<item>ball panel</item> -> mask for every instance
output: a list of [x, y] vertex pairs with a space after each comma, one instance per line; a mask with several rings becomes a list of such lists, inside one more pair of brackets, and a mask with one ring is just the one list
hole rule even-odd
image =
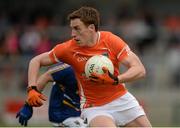
[[113, 64], [110, 59], [105, 56], [101, 55], [97, 55], [93, 56], [90, 58], [89, 59], [86, 63], [85, 67], [85, 71], [86, 77], [89, 77], [92, 72], [94, 72], [98, 74], [102, 74], [104, 73], [102, 69], [102, 67], [107, 67], [112, 75], [114, 72], [114, 68]]

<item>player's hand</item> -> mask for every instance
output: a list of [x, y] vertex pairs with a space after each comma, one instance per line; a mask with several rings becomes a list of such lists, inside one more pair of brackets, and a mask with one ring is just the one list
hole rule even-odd
[[119, 77], [115, 76], [109, 72], [109, 70], [105, 67], [102, 68], [102, 69], [104, 73], [102, 74], [98, 74], [93, 72], [92, 74], [91, 72], [90, 80], [94, 82], [96, 82], [102, 84], [108, 84], [117, 85], [119, 83], [118, 78]]
[[33, 111], [33, 110], [32, 106], [31, 106], [26, 103], [25, 104], [19, 111], [20, 112], [17, 112], [16, 118], [19, 118], [19, 123], [23, 126], [27, 126], [28, 122], [28, 120], [32, 117]]
[[28, 88], [28, 94], [27, 101], [29, 105], [35, 107], [39, 107], [43, 105], [43, 102], [41, 101], [46, 101], [47, 100], [46, 96], [42, 94], [42, 93], [37, 90], [36, 86], [32, 86]]

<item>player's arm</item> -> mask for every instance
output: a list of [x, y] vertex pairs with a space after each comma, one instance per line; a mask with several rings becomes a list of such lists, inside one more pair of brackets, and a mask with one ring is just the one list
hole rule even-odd
[[61, 62], [56, 66], [51, 68], [40, 76], [37, 81], [37, 87], [39, 91], [42, 91], [48, 82], [54, 82], [52, 81], [56, 82], [63, 81], [64, 77], [65, 75], [66, 77], [67, 71], [70, 71], [68, 70], [64, 70], [70, 67], [68, 64], [62, 63]]
[[111, 49], [113, 52], [113, 53], [117, 55], [117, 58], [119, 62], [119, 65], [123, 64], [124, 65], [127, 67], [127, 70], [123, 73], [117, 76], [114, 75], [109, 72], [107, 68], [103, 67], [104, 74], [100, 75], [96, 74], [91, 74], [91, 80], [94, 81], [103, 83], [107, 83], [116, 85], [119, 83], [121, 83], [133, 81], [141, 78], [144, 77], [146, 72], [144, 67], [140, 60], [130, 49], [126, 43], [117, 36], [111, 34], [109, 42], [113, 42], [111, 45]]
[[31, 106], [26, 103], [25, 102], [24, 106], [22, 106], [20, 110], [17, 112], [16, 117], [17, 118], [19, 119], [19, 123], [23, 126], [27, 126], [28, 122], [28, 120], [32, 117], [33, 113], [33, 109], [32, 106]]
[[37, 81], [37, 88], [41, 93], [43, 91], [45, 87], [48, 83], [49, 82], [53, 82], [54, 81], [52, 76], [51, 73], [52, 73], [51, 70], [49, 70], [47, 71], [40, 76]]
[[144, 67], [140, 60], [134, 53], [130, 51], [128, 56], [123, 59], [119, 64], [122, 64], [126, 66], [127, 68], [127, 70], [123, 73], [117, 76], [114, 75], [110, 73], [108, 69], [105, 67], [102, 68], [102, 69], [104, 72], [104, 74], [100, 74], [92, 73], [90, 77], [90, 80], [96, 82], [103, 83], [103, 84], [107, 83], [115, 85], [118, 85], [120, 83], [130, 82], [141, 78], [144, 77], [146, 72]]
[[46, 53], [44, 53], [34, 57], [35, 58], [32, 58], [29, 64], [28, 75], [28, 86], [36, 86], [37, 84], [37, 80], [39, 71], [41, 66], [45, 66], [52, 65], [53, 63], [49, 57], [49, 55], [47, 51]]
[[118, 76], [118, 79], [119, 83], [131, 82], [132, 81], [139, 79], [143, 77], [145, 77], [146, 72], [144, 67], [139, 58], [136, 54], [131, 51], [130, 50], [128, 54], [130, 54], [122, 60], [120, 64], [122, 64], [126, 66], [127, 67], [127, 71], [126, 71]]
[[[33, 111], [32, 106], [27, 103], [26, 102], [17, 113], [16, 118], [20, 119], [19, 120], [19, 123], [24, 126], [27, 126], [28, 122], [28, 120], [32, 117], [33, 113]], [[44, 88], [47, 83], [51, 81], [53, 81], [53, 79], [51, 75], [51, 71], [49, 70], [47, 71], [41, 75], [39, 77], [37, 81], [37, 90], [41, 92]]]
[[31, 60], [29, 64], [28, 75], [28, 87], [27, 91], [28, 93], [27, 100], [26, 100], [28, 104], [32, 106], [37, 107], [41, 106], [43, 104], [42, 101], [44, 100], [45, 102], [46, 98], [37, 88], [37, 80], [39, 72], [41, 66], [47, 66], [53, 64], [53, 63], [49, 57], [49, 56], [48, 52], [45, 53], [41, 54], [35, 57]]

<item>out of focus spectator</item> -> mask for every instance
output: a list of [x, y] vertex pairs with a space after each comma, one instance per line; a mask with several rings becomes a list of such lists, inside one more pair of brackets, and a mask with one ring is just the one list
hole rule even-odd
[[5, 36], [5, 41], [6, 53], [9, 55], [14, 55], [12, 56], [17, 55], [19, 54], [19, 39], [17, 34], [19, 33], [16, 31], [17, 30], [12, 28], [8, 31], [7, 32]]
[[33, 55], [35, 51], [34, 51], [39, 44], [40, 40], [41, 40], [41, 36], [40, 34], [34, 27], [30, 26], [31, 27], [27, 27], [27, 28], [20, 38], [20, 47], [22, 51], [23, 54], [28, 55]]
[[0, 11], [0, 36], [1, 38], [8, 29], [10, 24], [8, 18], [8, 14], [6, 12], [2, 11], [1, 13]]
[[4, 57], [6, 53], [5, 42], [5, 36], [3, 35], [1, 36], [0, 37], [0, 59]]
[[166, 50], [168, 54], [167, 55], [168, 60], [166, 62], [169, 70], [169, 74], [171, 78], [171, 84], [173, 84], [175, 88], [176, 87], [180, 87], [180, 35], [180, 17], [179, 17], [175, 15], [170, 15], [172, 16], [168, 16], [165, 20], [165, 24], [164, 22], [166, 29], [167, 27], [168, 33], [168, 44], [165, 50]]
[[49, 51], [51, 48], [51, 43], [48, 36], [45, 32], [41, 32], [41, 37], [39, 42], [35, 49], [35, 53], [36, 55]]
[[137, 43], [137, 47], [142, 55], [146, 50], [154, 47], [156, 43], [158, 35], [157, 28], [158, 30], [155, 15], [152, 10], [142, 10], [142, 17], [144, 24], [145, 29], [147, 30], [143, 31], [147, 34], [144, 35], [144, 37], [139, 38]]

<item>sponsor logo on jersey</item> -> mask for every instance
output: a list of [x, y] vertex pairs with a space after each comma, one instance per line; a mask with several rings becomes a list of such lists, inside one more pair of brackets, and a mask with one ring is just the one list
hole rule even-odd
[[82, 55], [78, 52], [75, 52], [73, 56], [75, 57], [78, 62], [87, 61], [88, 59], [88, 58]]
[[77, 61], [79, 62], [83, 61], [87, 61], [87, 57], [79, 57], [81, 56], [77, 57]]

